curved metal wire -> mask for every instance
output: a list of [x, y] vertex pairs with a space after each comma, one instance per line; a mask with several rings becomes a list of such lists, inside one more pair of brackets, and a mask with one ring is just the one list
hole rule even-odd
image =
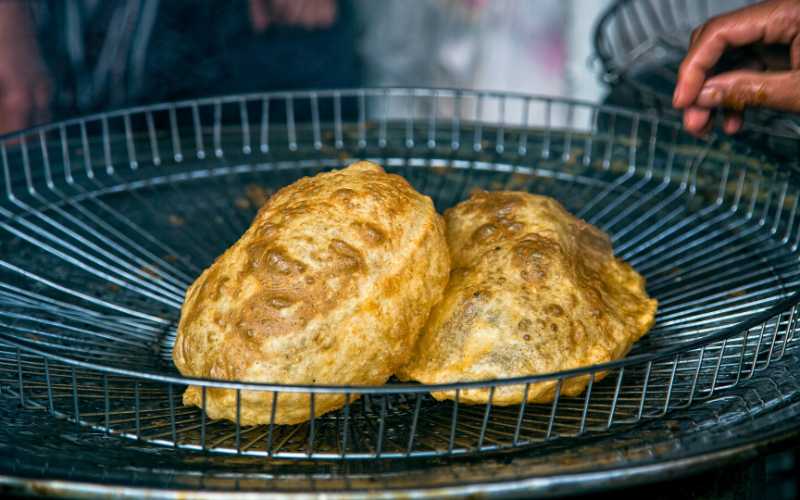
[[[594, 37], [595, 57], [602, 67], [601, 78], [619, 94], [620, 103], [625, 100], [625, 105], [638, 109], [648, 109], [671, 118], [678, 118], [680, 113], [672, 108], [671, 102], [679, 64], [686, 52], [691, 31], [713, 16], [752, 4], [754, 0], [738, 0], [685, 2], [681, 0], [618, 0], [603, 13], [595, 28]], [[782, 160], [795, 163], [800, 141], [797, 116], [763, 109], [749, 111], [741, 138], [754, 149], [764, 151]]]
[[[677, 124], [630, 111], [544, 97], [436, 89], [357, 89], [222, 97], [124, 110], [38, 127], [0, 141], [5, 196], [0, 207], [0, 391], [81, 424], [116, 435], [177, 448], [292, 459], [397, 458], [444, 456], [505, 450], [622, 427], [709, 399], [768, 367], [793, 347], [800, 271], [796, 267], [800, 225], [796, 217], [800, 186], [793, 174], [716, 139], [702, 141], [683, 135]], [[610, 232], [618, 254], [642, 270], [662, 304], [656, 327], [626, 359], [591, 367], [511, 379], [426, 386], [392, 383], [382, 387], [276, 385], [191, 379], [175, 375], [169, 357], [183, 291], [193, 277], [241, 233], [268, 191], [325, 169], [338, 167], [356, 157], [374, 159], [433, 197], [440, 210], [457, 202], [472, 188], [532, 190], [555, 196], [580, 216]], [[270, 424], [252, 427], [209, 421], [201, 410], [181, 406], [180, 395], [188, 383], [209, 390], [255, 391], [272, 393]], [[454, 402], [465, 388], [514, 386], [525, 392], [535, 383], [553, 383], [556, 395], [552, 404], [509, 407], [434, 402], [426, 393], [434, 389], [451, 393]], [[313, 411], [316, 394], [341, 394], [347, 402], [342, 410], [298, 426], [276, 426], [274, 409], [288, 392], [303, 394]], [[577, 397], [562, 396], [558, 389], [572, 377], [589, 377], [588, 391]]]
[[12, 335], [0, 331], [0, 339], [17, 349], [73, 367], [148, 381], [223, 389], [277, 392], [296, 392], [326, 394], [347, 392], [361, 394], [414, 394], [445, 391], [487, 388], [535, 383], [597, 374], [629, 366], [641, 365], [675, 357], [679, 354], [702, 348], [716, 342], [725, 340], [762, 325], [800, 303], [800, 287], [796, 287], [789, 296], [781, 300], [766, 310], [752, 316], [740, 323], [686, 343], [671, 346], [659, 351], [634, 354], [621, 359], [579, 368], [509, 378], [434, 384], [403, 383], [397, 382], [385, 386], [314, 384], [281, 384], [257, 382], [232, 381], [176, 375], [167, 375], [151, 370], [132, 370], [66, 357], [39, 349]]

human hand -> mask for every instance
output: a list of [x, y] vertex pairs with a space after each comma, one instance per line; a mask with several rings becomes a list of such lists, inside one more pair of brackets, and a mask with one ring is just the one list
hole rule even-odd
[[40, 54], [29, 14], [25, 5], [20, 2], [0, 2], [0, 135], [31, 126], [49, 120], [49, 104], [52, 87], [43, 61]]
[[[712, 110], [721, 107], [725, 109], [723, 127], [726, 133], [736, 133], [743, 124], [743, 110], [747, 107], [763, 107], [792, 112], [800, 112], [800, 0], [769, 0], [713, 18], [692, 32], [689, 50], [679, 69], [676, 87], [673, 97], [673, 107], [683, 110], [683, 123], [688, 132], [702, 136], [712, 125]], [[776, 66], [774, 58], [751, 58], [744, 67], [714, 74], [714, 70], [728, 49], [749, 46], [762, 55], [771, 53], [763, 51], [764, 45], [771, 49], [776, 44], [788, 49], [788, 56], [783, 63]]]
[[249, 7], [251, 24], [254, 30], [260, 33], [267, 29], [270, 25], [277, 24], [296, 26], [301, 26], [307, 29], [327, 28], [333, 24], [337, 15], [337, 5], [336, 0], [249, 0]]

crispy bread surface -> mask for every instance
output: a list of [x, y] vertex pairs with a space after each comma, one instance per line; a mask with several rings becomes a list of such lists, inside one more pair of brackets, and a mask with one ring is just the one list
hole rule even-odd
[[[478, 192], [444, 214], [453, 268], [444, 298], [432, 311], [410, 363], [400, 370], [400, 378], [432, 384], [516, 377], [578, 368], [621, 358], [653, 326], [657, 302], [646, 295], [644, 278], [622, 260], [615, 258], [608, 235], [568, 213], [555, 199], [521, 192]], [[524, 385], [496, 386], [491, 402], [501, 405], [520, 403], [524, 397]], [[548, 402], [554, 398], [556, 381], [530, 384], [527, 397], [528, 402]], [[458, 399], [465, 403], [485, 403], [489, 397], [489, 388], [461, 389]], [[567, 378], [560, 389], [562, 395], [577, 395], [585, 389], [589, 376]], [[436, 399], [454, 399], [454, 391], [433, 392]]]
[[[264, 383], [324, 385], [381, 385], [402, 365], [406, 363], [431, 308], [441, 298], [448, 279], [450, 264], [442, 218], [436, 213], [431, 199], [415, 191], [402, 177], [385, 173], [379, 165], [360, 161], [347, 168], [302, 179], [280, 190], [262, 207], [246, 233], [190, 286], [183, 307], [172, 357], [177, 368], [185, 376]], [[276, 424], [295, 424], [311, 418], [310, 396], [306, 393], [279, 392], [274, 412]], [[270, 422], [273, 392], [242, 391], [240, 398], [240, 420], [243, 426]], [[205, 408], [211, 419], [236, 420], [236, 393], [233, 389], [207, 388]], [[344, 406], [344, 394], [316, 394], [313, 413], [317, 416]], [[186, 405], [202, 405], [201, 388], [191, 385], [182, 398]]]

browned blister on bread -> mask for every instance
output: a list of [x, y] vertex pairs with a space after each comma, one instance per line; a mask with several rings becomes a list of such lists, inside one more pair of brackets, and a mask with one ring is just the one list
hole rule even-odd
[[[359, 162], [345, 169], [302, 179], [276, 193], [264, 204], [246, 233], [197, 279], [187, 292], [173, 352], [174, 365], [186, 376], [265, 383], [324, 385], [381, 385], [407, 360], [432, 306], [441, 299], [451, 269], [443, 224], [430, 199], [416, 192], [402, 177], [385, 173], [381, 167], [369, 162]], [[243, 426], [270, 422], [273, 392], [241, 391], [240, 420]], [[281, 392], [275, 410], [275, 424], [293, 424], [311, 418], [309, 393]], [[236, 420], [236, 393], [232, 389], [207, 388], [205, 407], [209, 417]], [[315, 417], [343, 406], [344, 394], [316, 394], [314, 404]], [[184, 394], [184, 404], [201, 406], [201, 389], [192, 385]]]
[[[571, 215], [554, 199], [521, 192], [478, 192], [444, 214], [453, 269], [444, 298], [432, 311], [410, 363], [400, 370], [400, 377], [430, 384], [510, 378], [573, 369], [621, 358], [653, 326], [657, 302], [646, 295], [644, 278], [627, 264], [614, 256], [607, 234]], [[520, 403], [524, 396], [524, 385], [497, 385], [492, 398], [493, 403], [501, 405]], [[554, 398], [556, 381], [533, 383], [528, 390], [528, 402], [548, 402]], [[461, 389], [458, 400], [467, 403], [485, 403], [489, 397], [489, 388]], [[559, 391], [565, 395], [577, 395], [586, 388], [588, 376], [567, 378]], [[432, 393], [438, 399], [454, 399], [454, 390]]]

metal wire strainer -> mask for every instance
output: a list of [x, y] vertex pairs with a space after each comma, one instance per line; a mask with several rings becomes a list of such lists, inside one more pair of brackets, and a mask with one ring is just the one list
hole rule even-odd
[[[729, 426], [771, 407], [774, 397], [735, 411], [728, 401], [771, 375], [773, 365], [793, 378], [798, 278], [798, 180], [791, 171], [717, 139], [698, 140], [682, 134], [679, 125], [623, 110], [558, 99], [508, 94], [426, 89], [360, 89], [233, 96], [128, 109], [46, 126], [5, 138], [0, 145], [5, 195], [0, 203], [0, 400], [42, 413], [54, 422], [78, 425], [75, 446], [98, 455], [122, 456], [109, 448], [136, 446], [179, 468], [211, 453], [257, 458], [279, 475], [283, 463], [314, 473], [329, 459], [360, 461], [372, 473], [415, 467], [412, 460], [488, 457], [500, 452], [558, 454], [567, 449], [593, 451], [622, 436], [648, 441], [648, 428], [664, 440], [727, 418]], [[616, 252], [648, 278], [648, 291], [661, 302], [656, 325], [625, 360], [577, 370], [512, 379], [432, 386], [392, 383], [382, 387], [291, 386], [186, 379], [175, 372], [170, 355], [184, 290], [195, 276], [243, 232], [260, 204], [276, 189], [300, 178], [362, 158], [380, 163], [432, 197], [440, 210], [459, 202], [473, 188], [526, 190], [556, 197], [572, 211], [611, 234]], [[201, 410], [182, 406], [180, 396], [187, 384], [269, 392], [278, 405], [284, 392], [307, 392], [311, 406], [317, 393], [342, 393], [348, 403], [342, 410], [297, 426], [247, 426], [208, 420]], [[563, 381], [580, 376], [591, 378], [587, 392], [574, 398], [557, 395], [553, 404], [504, 407], [458, 405], [459, 392], [467, 387], [528, 386], [541, 380]], [[26, 439], [0, 434], [0, 443], [22, 457], [36, 449]], [[433, 389], [453, 392], [454, 401], [436, 402], [427, 395]], [[213, 459], [216, 474], [237, 462]], [[24, 432], [45, 435], [47, 430], [21, 423]], [[796, 390], [785, 389], [779, 401], [790, 401]], [[389, 108], [405, 110], [399, 117], [386, 113]], [[594, 379], [601, 370], [610, 373], [602, 382]]]

